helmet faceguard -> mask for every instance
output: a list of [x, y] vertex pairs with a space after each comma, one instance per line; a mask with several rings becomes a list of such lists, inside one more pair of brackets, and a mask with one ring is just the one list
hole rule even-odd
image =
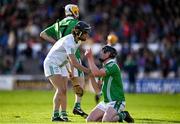
[[117, 52], [116, 49], [108, 45], [107, 45], [103, 47], [102, 50], [104, 53], [109, 52], [110, 52], [110, 56], [108, 57], [113, 58], [115, 58], [117, 56]]
[[73, 32], [73, 34], [81, 40], [81, 36], [85, 33], [88, 33], [89, 34], [91, 30], [91, 28], [87, 23], [83, 21], [79, 21], [75, 26]]
[[106, 59], [99, 58], [100, 62], [104, 62], [106, 60], [110, 58], [114, 59], [117, 55], [117, 53], [116, 49], [110, 46], [107, 45], [102, 48], [102, 52], [105, 53], [109, 52], [110, 53], [109, 57], [105, 58]]
[[76, 29], [84, 33], [85, 32], [86, 33], [90, 33], [91, 29], [90, 25], [83, 21], [79, 21], [75, 26], [75, 30]]

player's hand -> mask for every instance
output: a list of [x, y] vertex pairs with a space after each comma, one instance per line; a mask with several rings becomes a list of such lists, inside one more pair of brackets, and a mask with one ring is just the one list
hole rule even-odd
[[90, 69], [90, 72], [88, 74], [89, 77], [94, 77], [93, 73], [92, 73]]
[[74, 92], [80, 97], [82, 97], [84, 92], [80, 85], [74, 85], [73, 88]]

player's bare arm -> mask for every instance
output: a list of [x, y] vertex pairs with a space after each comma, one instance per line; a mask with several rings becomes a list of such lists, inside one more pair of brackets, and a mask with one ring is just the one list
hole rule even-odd
[[55, 39], [50, 36], [47, 35], [46, 32], [42, 31], [40, 34], [40, 37], [47, 41], [48, 41], [54, 44], [56, 41]]
[[99, 94], [101, 90], [100, 89], [98, 84], [95, 79], [95, 78], [92, 74], [90, 75], [89, 76], [89, 77], [91, 81], [92, 87], [93, 85], [94, 91], [97, 93], [95, 94]]
[[86, 73], [90, 73], [90, 69], [87, 68], [81, 65], [77, 60], [74, 54], [69, 54], [68, 56], [71, 63], [74, 67]]
[[106, 74], [105, 70], [103, 69], [104, 68], [100, 69], [95, 65], [94, 58], [92, 54], [92, 52], [90, 48], [88, 51], [87, 49], [85, 56], [87, 57], [89, 66], [91, 70], [91, 72], [92, 72], [94, 76], [98, 77], [101, 76], [105, 76]]

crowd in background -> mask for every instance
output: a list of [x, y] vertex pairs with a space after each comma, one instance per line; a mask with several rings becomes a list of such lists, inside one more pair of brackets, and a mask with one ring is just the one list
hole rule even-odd
[[[118, 49], [118, 56], [117, 61], [121, 69], [132, 74], [133, 73], [143, 72], [147, 76], [152, 72], [157, 72], [163, 77], [168, 77], [171, 73], [173, 77], [178, 77], [180, 68], [180, 1], [178, 0], [87, 0], [89, 1], [81, 0], [70, 0], [72, 1], [64, 0], [4, 0], [0, 2], [0, 74], [42, 74], [43, 72], [42, 65], [43, 67], [43, 61], [47, 53], [51, 46], [47, 41], [43, 41], [39, 36], [39, 33], [46, 27], [54, 23], [58, 19], [64, 18], [64, 6], [69, 3], [73, 3], [78, 5], [80, 9], [80, 19], [86, 21], [91, 24], [92, 30], [88, 41], [93, 43], [93, 47], [106, 44], [107, 35], [111, 32], [115, 33], [119, 39], [117, 44], [119, 45]], [[126, 68], [132, 65], [136, 65], [138, 68]], [[98, 59], [98, 52], [95, 53]], [[100, 48], [98, 46], [94, 49]]]

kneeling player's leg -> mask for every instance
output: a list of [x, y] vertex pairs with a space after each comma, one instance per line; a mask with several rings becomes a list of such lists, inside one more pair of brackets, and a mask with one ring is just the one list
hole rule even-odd
[[106, 122], [118, 122], [116, 121], [122, 122], [126, 116], [123, 112], [125, 108], [125, 102], [123, 101], [124, 102], [118, 101], [114, 101], [107, 104], [107, 109], [103, 117], [103, 121]]
[[106, 104], [102, 101], [91, 111], [86, 120], [88, 122], [98, 122], [96, 121], [102, 122], [102, 119], [104, 114], [106, 110]]
[[86, 122], [101, 122], [102, 120], [103, 114], [104, 116], [104, 111], [103, 111], [100, 109], [96, 107], [90, 112], [90, 113], [86, 120]]
[[106, 110], [102, 120], [104, 122], [117, 122], [119, 120], [118, 113], [113, 107], [108, 107], [108, 109]]

